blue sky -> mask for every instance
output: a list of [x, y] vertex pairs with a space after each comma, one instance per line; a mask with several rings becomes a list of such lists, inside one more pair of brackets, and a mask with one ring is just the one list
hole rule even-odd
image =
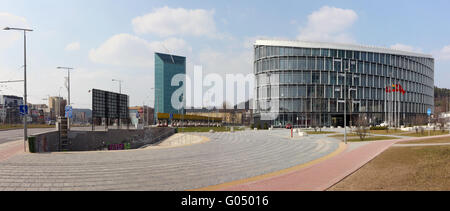
[[[26, 0], [0, 0], [0, 27], [11, 26], [27, 26], [36, 30], [28, 35], [28, 56], [29, 98], [32, 103], [43, 103], [48, 95], [67, 95], [64, 86], [65, 72], [56, 69], [56, 66], [69, 66], [77, 68], [72, 75], [72, 101], [75, 107], [89, 108], [91, 103], [88, 89], [95, 88], [118, 91], [118, 84], [111, 81], [112, 77], [124, 80], [122, 90], [130, 95], [132, 105], [153, 104], [153, 94], [149, 91], [153, 86], [153, 51], [167, 51], [188, 56], [188, 72], [192, 71], [194, 65], [202, 65], [205, 73], [242, 73], [247, 74], [252, 72], [252, 53], [251, 44], [256, 38], [298, 39], [339, 42], [346, 42], [395, 48], [420, 52], [433, 55], [436, 59], [435, 72], [436, 86], [450, 88], [450, 23], [450, 2], [446, 0], [424, 1], [276, 1], [191, 1], [97, 0], [42, 0], [38, 1]], [[23, 62], [22, 37], [16, 33], [8, 31], [0, 31], [0, 80], [21, 79], [23, 74], [20, 68]], [[22, 95], [23, 91], [21, 84], [0, 85], [0, 94]]]

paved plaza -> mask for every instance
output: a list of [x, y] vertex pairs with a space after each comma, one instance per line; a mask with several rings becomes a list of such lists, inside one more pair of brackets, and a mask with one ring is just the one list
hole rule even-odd
[[231, 133], [200, 133], [194, 135], [205, 136], [211, 140], [204, 143], [182, 147], [159, 149], [145, 149], [122, 151], [85, 152], [73, 153], [56, 153], [38, 154], [20, 153], [0, 161], [0, 190], [191, 190], [243, 179], [278, 171], [312, 161], [328, 155], [338, 149], [340, 141], [321, 135], [289, 139], [290, 131], [282, 129], [271, 131], [246, 131]]

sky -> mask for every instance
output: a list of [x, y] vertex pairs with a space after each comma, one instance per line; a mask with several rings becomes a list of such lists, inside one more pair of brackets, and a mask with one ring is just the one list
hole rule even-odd
[[[337, 42], [387, 47], [433, 55], [435, 59], [435, 86], [450, 88], [450, 8], [450, 0], [423, 1], [405, 0], [352, 1], [348, 0], [294, 1], [237, 1], [175, 0], [171, 1], [155, 0], [10, 0], [0, 0], [0, 29], [7, 27], [27, 27], [35, 30], [27, 34], [27, 65], [28, 101], [35, 104], [46, 103], [49, 96], [66, 96], [65, 79], [67, 72], [56, 69], [57, 65], [76, 68], [71, 72], [71, 101], [75, 108], [91, 108], [90, 88], [119, 92], [119, 84], [111, 79], [123, 79], [122, 92], [130, 95], [130, 105], [153, 105], [154, 69], [154, 52], [170, 53], [187, 57], [187, 72], [191, 75], [195, 66], [202, 66], [203, 74], [252, 74], [253, 44], [256, 39], [274, 39]], [[17, 32], [0, 30], [0, 81], [23, 79], [23, 35]], [[23, 84], [19, 83], [0, 84], [0, 94], [23, 95]]]

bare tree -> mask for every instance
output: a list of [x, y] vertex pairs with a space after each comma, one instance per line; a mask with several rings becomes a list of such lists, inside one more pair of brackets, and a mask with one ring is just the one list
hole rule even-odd
[[369, 123], [366, 115], [360, 115], [357, 119], [355, 123], [356, 127], [355, 133], [359, 136], [361, 141], [364, 141], [368, 134], [369, 130]]

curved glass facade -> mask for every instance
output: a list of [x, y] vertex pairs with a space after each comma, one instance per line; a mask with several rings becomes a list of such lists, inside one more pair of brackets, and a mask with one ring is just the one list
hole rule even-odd
[[[390, 122], [400, 120], [399, 124], [410, 124], [417, 115], [426, 116], [428, 108], [434, 109], [434, 59], [429, 56], [411, 56], [411, 54], [392, 53], [392, 50], [384, 51], [381, 47], [377, 50], [360, 48], [362, 49], [356, 50], [325, 48], [322, 46], [317, 48], [293, 46], [279, 46], [275, 45], [254, 45], [255, 98], [255, 122], [264, 121], [276, 126], [283, 126], [289, 123], [302, 126], [344, 126], [344, 105], [347, 105], [347, 126], [362, 113], [366, 114], [372, 124], [379, 124], [385, 121]], [[386, 93], [386, 88], [398, 84], [407, 92]]]

